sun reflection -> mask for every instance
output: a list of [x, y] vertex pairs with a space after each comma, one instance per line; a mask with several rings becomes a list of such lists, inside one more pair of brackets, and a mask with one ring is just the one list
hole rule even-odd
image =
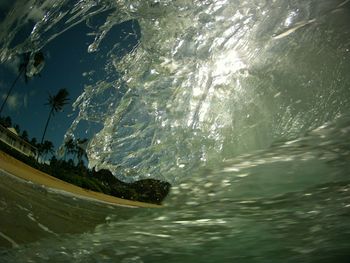
[[[187, 119], [187, 126], [192, 128], [196, 121], [198, 125], [205, 122], [209, 119], [208, 115], [214, 111], [219, 105], [213, 105], [213, 100], [216, 99], [221, 102], [225, 101], [229, 97], [228, 94], [222, 92], [221, 86], [231, 84], [236, 72], [247, 67], [245, 63], [241, 59], [235, 49], [229, 49], [214, 56], [207, 63], [203, 63], [195, 74], [194, 86], [192, 88], [192, 95], [189, 106], [189, 115]], [[213, 125], [210, 127], [222, 127], [222, 125]]]
[[297, 9], [296, 11], [294, 11], [290, 12], [290, 13], [286, 19], [284, 23], [284, 26], [288, 27], [289, 26], [294, 22], [295, 21], [293, 21], [298, 14], [297, 10], [298, 11]]
[[215, 59], [213, 70], [213, 76], [216, 80], [217, 85], [218, 84], [227, 84], [228, 79], [231, 75], [239, 70], [247, 67], [243, 61], [240, 58], [236, 50], [232, 49], [225, 52], [224, 52], [219, 55]]

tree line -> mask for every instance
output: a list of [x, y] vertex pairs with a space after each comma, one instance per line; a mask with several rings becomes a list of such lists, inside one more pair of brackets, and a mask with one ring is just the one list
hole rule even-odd
[[[54, 155], [55, 151], [54, 152], [55, 147], [53, 143], [49, 140], [43, 140], [42, 142], [38, 142], [37, 138], [34, 137], [30, 138], [27, 130], [22, 130], [18, 124], [14, 124], [10, 116], [5, 117], [0, 117], [0, 124], [6, 128], [13, 127], [16, 131], [19, 137], [33, 146], [38, 150], [38, 154], [42, 157], [43, 160], [48, 160], [50, 156], [52, 157]], [[69, 155], [72, 157], [73, 162], [77, 161], [77, 163], [81, 162], [85, 159], [87, 159], [87, 157], [84, 146], [87, 144], [88, 140], [87, 138], [81, 139], [79, 138], [75, 140], [71, 138], [64, 143], [64, 160], [66, 160]]]

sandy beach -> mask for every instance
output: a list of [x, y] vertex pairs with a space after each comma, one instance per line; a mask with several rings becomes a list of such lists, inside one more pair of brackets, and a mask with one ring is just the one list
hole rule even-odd
[[76, 197], [81, 198], [93, 200], [97, 202], [101, 202], [119, 206], [124, 206], [146, 208], [156, 208], [162, 207], [159, 205], [127, 200], [96, 192], [81, 188], [58, 179], [40, 171], [29, 166], [8, 155], [1, 151], [0, 152], [0, 169], [1, 169], [10, 174], [17, 177], [43, 186], [48, 187], [54, 190], [63, 191]]

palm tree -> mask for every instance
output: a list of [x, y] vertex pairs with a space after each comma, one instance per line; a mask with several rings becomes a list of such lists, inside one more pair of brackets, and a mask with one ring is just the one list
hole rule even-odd
[[50, 153], [53, 154], [54, 152], [54, 146], [52, 142], [47, 140], [45, 140], [44, 143], [41, 143], [36, 145], [38, 152], [37, 157], [37, 161], [42, 160], [39, 162], [45, 161], [47, 159], [47, 155]]
[[89, 139], [85, 138], [83, 139], [78, 139], [76, 143], [76, 149], [77, 153], [78, 163], [81, 163], [83, 158], [85, 157], [87, 160], [86, 147], [88, 140]]
[[28, 132], [25, 130], [23, 130], [21, 136], [20, 137], [26, 141], [28, 142], [29, 138], [28, 136]]
[[[0, 111], [0, 115], [11, 93], [22, 73], [24, 73], [25, 81], [26, 84], [28, 81], [27, 71], [28, 65], [30, 62], [30, 53], [25, 53], [23, 56], [23, 60], [18, 69], [18, 74], [16, 78], [9, 89], [5, 98], [1, 106]], [[35, 69], [39, 69], [42, 64], [43, 66], [44, 60], [44, 56], [42, 52], [38, 52], [34, 54], [33, 60], [33, 65]]]
[[30, 141], [30, 145], [31, 144], [35, 147], [37, 147], [37, 140], [34, 136]]
[[44, 139], [51, 116], [54, 116], [55, 113], [59, 111], [62, 111], [64, 105], [68, 104], [69, 98], [68, 99], [69, 94], [67, 90], [65, 89], [60, 89], [56, 95], [55, 96], [49, 95], [48, 101], [49, 102], [45, 104], [48, 105], [51, 107], [46, 124], [44, 130], [43, 135], [41, 141], [42, 144], [44, 140]]
[[12, 127], [12, 121], [10, 117], [8, 115], [6, 118], [0, 117], [0, 121], [1, 125], [2, 125], [7, 128]]
[[71, 154], [75, 155], [75, 151], [76, 149], [74, 140], [71, 138], [69, 138], [69, 139], [65, 141], [64, 145], [65, 149], [64, 159], [66, 160], [66, 158], [67, 154]]
[[54, 146], [52, 142], [47, 140], [45, 140], [43, 144], [41, 146], [41, 152], [44, 156], [45, 157], [44, 160], [47, 159], [47, 154], [53, 154], [54, 152]]
[[21, 134], [20, 133], [21, 130], [19, 125], [17, 124], [15, 124], [14, 129], [16, 130], [17, 134]]

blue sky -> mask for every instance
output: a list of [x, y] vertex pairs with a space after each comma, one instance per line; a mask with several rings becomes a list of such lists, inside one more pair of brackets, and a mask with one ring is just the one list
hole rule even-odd
[[[87, 55], [85, 43], [87, 41], [86, 34], [87, 27], [82, 24], [68, 31], [54, 40], [42, 50], [45, 56], [45, 64], [40, 77], [33, 77], [26, 85], [23, 77], [17, 83], [7, 104], [4, 109], [2, 115], [11, 117], [13, 122], [19, 124], [22, 130], [24, 129], [28, 131], [30, 137], [36, 137], [39, 142], [42, 135], [46, 120], [49, 112], [49, 108], [46, 104], [49, 94], [55, 95], [59, 89], [66, 88], [70, 94], [70, 103], [66, 105], [63, 112], [58, 112], [52, 120], [47, 131], [46, 138], [52, 141], [56, 147], [61, 143], [65, 132], [73, 120], [71, 103], [80, 95], [84, 87], [84, 78], [81, 76], [88, 66], [83, 59], [86, 53]], [[8, 88], [16, 77], [16, 62], [12, 64], [2, 65], [1, 69], [1, 100]]]
[[[18, 124], [22, 130], [27, 130], [30, 138], [34, 137], [40, 141], [49, 112], [49, 108], [46, 104], [49, 94], [55, 95], [59, 89], [65, 88], [69, 91], [70, 103], [64, 107], [64, 111], [58, 113], [52, 118], [46, 134], [45, 138], [53, 142], [56, 148], [60, 146], [63, 141], [64, 135], [74, 119], [77, 113], [73, 113], [71, 105], [83, 91], [85, 85], [89, 80], [83, 76], [83, 72], [96, 71], [93, 81], [94, 82], [105, 77], [104, 68], [106, 58], [105, 55], [117, 42], [121, 43], [121, 49], [114, 51], [120, 54], [130, 49], [138, 42], [137, 38], [129, 38], [125, 41], [125, 35], [129, 33], [133, 22], [129, 21], [112, 28], [101, 44], [100, 49], [97, 53], [87, 53], [88, 46], [93, 42], [93, 36], [89, 35], [94, 29], [87, 26], [85, 22], [81, 23], [62, 34], [57, 37], [42, 49], [45, 57], [45, 64], [40, 77], [34, 77], [26, 85], [23, 77], [17, 82], [16, 86], [3, 111], [1, 116], [11, 116], [13, 123]], [[19, 58], [0, 65], [0, 99], [2, 100], [8, 89], [16, 77]], [[95, 18], [97, 24], [104, 21], [106, 14], [102, 14]], [[92, 135], [81, 134], [81, 137], [88, 137]], [[33, 25], [28, 25], [29, 31]], [[20, 36], [18, 41], [22, 41]]]

